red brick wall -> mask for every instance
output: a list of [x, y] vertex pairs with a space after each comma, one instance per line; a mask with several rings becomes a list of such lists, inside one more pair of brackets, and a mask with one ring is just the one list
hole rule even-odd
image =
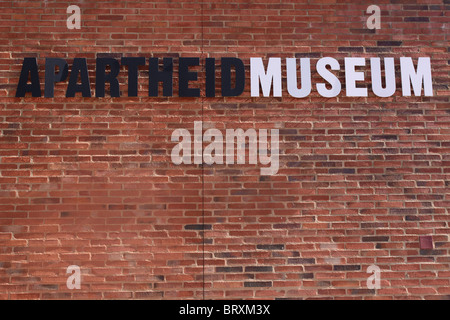
[[[335, 0], [309, 1], [291, 0], [143, 1], [22, 1], [0, 0], [0, 299], [50, 299], [54, 298], [125, 299], [232, 298], [423, 299], [450, 298], [449, 212], [450, 200], [449, 14], [449, 0], [393, 0], [363, 1]], [[178, 98], [175, 78], [174, 97], [147, 98], [148, 72], [142, 67], [138, 99], [126, 96], [126, 68], [120, 68], [121, 98], [65, 98], [67, 82], [55, 84], [55, 98], [14, 98], [24, 57], [37, 57], [43, 91], [45, 57], [62, 57], [71, 65], [75, 57], [87, 57], [94, 97], [95, 58], [103, 56], [186, 57], [237, 57], [245, 61], [247, 72], [246, 93], [236, 98]], [[315, 89], [307, 99], [291, 99], [284, 88], [283, 98], [250, 98], [248, 66], [250, 57], [310, 57], [313, 64], [326, 55], [342, 61], [346, 57], [395, 57], [397, 68], [399, 57], [431, 57], [434, 97], [402, 97], [399, 77], [394, 97], [376, 98], [369, 89], [369, 98], [347, 98], [344, 91], [336, 98], [321, 98]], [[174, 165], [171, 161], [171, 133], [180, 127], [192, 131], [194, 121], [203, 121], [205, 128], [280, 129], [280, 169], [275, 176], [260, 176], [259, 165]], [[382, 7], [381, 30], [366, 29], [367, 7], [374, 4]], [[81, 7], [81, 30], [68, 30], [66, 24], [68, 4]], [[81, 267], [81, 290], [68, 290], [66, 268], [72, 264]], [[367, 289], [368, 266], [375, 265], [381, 269], [381, 289]], [[432, 236], [433, 249], [419, 249], [419, 236]], [[343, 70], [338, 77], [344, 82]], [[201, 72], [198, 87], [204, 78]]]

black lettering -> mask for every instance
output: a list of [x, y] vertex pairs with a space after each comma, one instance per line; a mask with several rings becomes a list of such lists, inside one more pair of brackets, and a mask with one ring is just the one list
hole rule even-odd
[[[54, 98], [54, 84], [57, 82], [65, 81], [68, 75], [68, 65], [66, 60], [59, 58], [46, 58], [45, 65], [45, 83], [44, 96], [47, 98]], [[59, 69], [58, 73], [55, 73], [55, 68], [57, 65]]]
[[138, 95], [138, 84], [139, 66], [145, 65], [145, 58], [143, 57], [122, 57], [121, 62], [122, 65], [128, 66], [128, 97], [137, 97]]
[[[110, 83], [110, 93], [111, 97], [120, 97], [119, 83], [117, 79], [120, 69], [119, 63], [116, 59], [112, 58], [97, 58], [96, 69], [96, 97], [105, 97], [105, 83], [108, 82]], [[106, 74], [106, 66], [110, 65], [110, 70], [109, 74]]]
[[[245, 69], [244, 64], [242, 60], [237, 58], [221, 58], [221, 66], [222, 88], [222, 96], [227, 97], [231, 97], [238, 96], [242, 94], [245, 88]], [[236, 79], [234, 88], [232, 88], [231, 77], [231, 69], [233, 66], [235, 69]]]
[[[38, 72], [38, 68], [36, 58], [24, 58], [21, 72], [16, 92], [16, 97], [25, 97], [26, 92], [31, 92], [33, 97], [41, 97], [42, 93], [41, 93], [39, 76]], [[30, 74], [30, 78], [31, 84], [28, 84], [28, 77]]]
[[200, 97], [200, 88], [189, 88], [189, 81], [196, 81], [198, 78], [198, 72], [190, 72], [189, 69], [190, 66], [199, 66], [199, 58], [179, 58], [179, 97]]
[[158, 97], [158, 86], [159, 82], [163, 82], [163, 96], [173, 96], [173, 58], [163, 58], [163, 71], [159, 71], [159, 58], [149, 58], [149, 97]]
[[[86, 60], [85, 58], [75, 58], [73, 64], [71, 74], [69, 80], [68, 86], [66, 92], [66, 97], [75, 97], [75, 92], [81, 92], [83, 97], [91, 97], [90, 85]], [[81, 84], [77, 84], [79, 73], [81, 80]]]

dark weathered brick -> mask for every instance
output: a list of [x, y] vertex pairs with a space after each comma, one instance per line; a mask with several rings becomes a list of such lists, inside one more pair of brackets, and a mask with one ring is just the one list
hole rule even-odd
[[265, 245], [259, 244], [258, 246], [257, 244], [257, 249], [264, 250], [283, 250], [285, 249], [285, 245], [283, 244], [277, 244]]
[[212, 229], [212, 225], [208, 225], [197, 224], [193, 225], [186, 225], [184, 228], [187, 230], [210, 230]]
[[403, 5], [403, 9], [406, 10], [427, 10], [430, 8], [426, 5]]
[[355, 34], [374, 34], [376, 30], [374, 29], [369, 29], [366, 28], [362, 29], [350, 29], [350, 33]]
[[417, 208], [392, 208], [389, 210], [391, 214], [409, 215], [413, 215], [417, 214]]
[[288, 259], [288, 264], [315, 264], [315, 259], [313, 258], [292, 258]]
[[332, 174], [355, 174], [356, 172], [356, 170], [354, 169], [329, 169], [329, 173]]
[[398, 136], [396, 135], [373, 135], [372, 138], [372, 140], [398, 140]]
[[401, 41], [377, 41], [377, 45], [383, 47], [400, 46], [401, 46], [403, 42]]
[[361, 266], [359, 265], [334, 265], [333, 268], [334, 271], [354, 271], [361, 270]]
[[258, 287], [256, 288], [263, 287], [272, 287], [272, 282], [270, 281], [259, 281], [257, 282], [244, 282], [244, 287], [249, 288], [253, 288]]
[[372, 295], [376, 294], [376, 290], [374, 289], [352, 289], [351, 292], [352, 295]]
[[245, 272], [271, 272], [273, 271], [273, 267], [271, 266], [248, 266], [246, 267], [245, 268]]
[[357, 52], [361, 53], [365, 50], [364, 49], [363, 47], [339, 47], [338, 50], [340, 52]]
[[291, 223], [293, 224], [275, 224], [273, 225], [273, 229], [299, 229], [301, 228], [301, 224]]
[[243, 267], [216, 267], [216, 272], [221, 273], [238, 273], [243, 272]]
[[367, 237], [362, 237], [363, 242], [388, 242], [389, 240], [389, 236], [365, 236]]
[[421, 249], [420, 251], [420, 255], [446, 255], [446, 251], [445, 250], [441, 250], [425, 249]]
[[406, 22], [428, 22], [430, 21], [428, 17], [405, 17], [404, 20]]
[[323, 57], [323, 54], [320, 52], [307, 52], [303, 53], [296, 53], [295, 56], [297, 58], [319, 58]]

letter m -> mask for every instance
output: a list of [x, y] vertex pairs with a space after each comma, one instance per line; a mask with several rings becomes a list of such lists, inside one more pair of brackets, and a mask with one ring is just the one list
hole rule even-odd
[[410, 84], [412, 84], [415, 96], [420, 96], [422, 89], [422, 83], [424, 88], [425, 96], [433, 96], [433, 91], [431, 69], [431, 63], [429, 57], [420, 57], [418, 60], [417, 72], [416, 72], [411, 58], [407, 57], [400, 57], [401, 70], [402, 88], [403, 96], [411, 96], [411, 88]]
[[256, 314], [255, 309], [255, 305], [251, 306], [246, 305], [246, 313], [244, 314]]
[[271, 58], [270, 57], [266, 73], [262, 59], [262, 58], [250, 58], [251, 80], [251, 97], [260, 97], [260, 83], [263, 93], [263, 97], [269, 97], [271, 89], [273, 82], [273, 89], [274, 97], [282, 97], [282, 86], [281, 63], [281, 58]]
[[249, 164], [256, 164], [257, 162], [258, 147], [257, 144], [257, 134], [255, 129], [249, 129], [244, 132], [243, 129], [226, 129], [226, 160], [227, 164], [234, 164], [234, 142], [237, 141], [237, 146], [236, 150], [237, 158], [237, 164], [245, 164], [245, 157], [246, 143], [247, 137], [249, 142]]

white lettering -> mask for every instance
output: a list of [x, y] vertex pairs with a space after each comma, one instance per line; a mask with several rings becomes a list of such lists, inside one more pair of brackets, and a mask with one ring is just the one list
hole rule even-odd
[[316, 85], [318, 91], [321, 96], [329, 98], [335, 97], [340, 94], [341, 88], [341, 84], [338, 78], [326, 68], [327, 65], [331, 66], [331, 70], [336, 70], [334, 71], [340, 70], [339, 62], [335, 59], [330, 57], [326, 57], [319, 60], [317, 64], [317, 71], [322, 78], [327, 81], [331, 85], [331, 89], [327, 89], [325, 83], [320, 83]]
[[431, 63], [429, 57], [420, 57], [418, 60], [417, 73], [415, 70], [413, 64], [412, 58], [408, 57], [400, 57], [401, 72], [402, 84], [403, 96], [411, 96], [411, 88], [410, 84], [412, 84], [415, 96], [421, 96], [422, 83], [424, 87], [425, 96], [433, 96], [432, 78], [431, 71]]
[[293, 97], [298, 98], [303, 98], [308, 96], [311, 92], [311, 73], [310, 58], [300, 58], [301, 82], [302, 88], [298, 90], [297, 75], [297, 66], [295, 58], [286, 58], [287, 78], [287, 85], [289, 94]]
[[367, 88], [356, 88], [356, 81], [364, 81], [364, 72], [356, 72], [355, 69], [356, 66], [365, 66], [365, 58], [345, 58], [345, 66], [346, 88], [346, 95], [349, 97], [368, 97], [368, 92]]
[[262, 58], [250, 58], [251, 86], [251, 97], [260, 97], [260, 82], [262, 89], [264, 97], [269, 97], [271, 89], [273, 82], [273, 97], [282, 97], [282, 86], [281, 63], [281, 58], [271, 58], [270, 57], [266, 73], [265, 70]]
[[383, 88], [382, 85], [381, 71], [380, 58], [371, 58], [371, 69], [372, 89], [375, 95], [379, 97], [389, 97], [394, 94], [396, 89], [395, 72], [394, 58], [384, 58], [385, 72], [385, 76], [386, 88]]

